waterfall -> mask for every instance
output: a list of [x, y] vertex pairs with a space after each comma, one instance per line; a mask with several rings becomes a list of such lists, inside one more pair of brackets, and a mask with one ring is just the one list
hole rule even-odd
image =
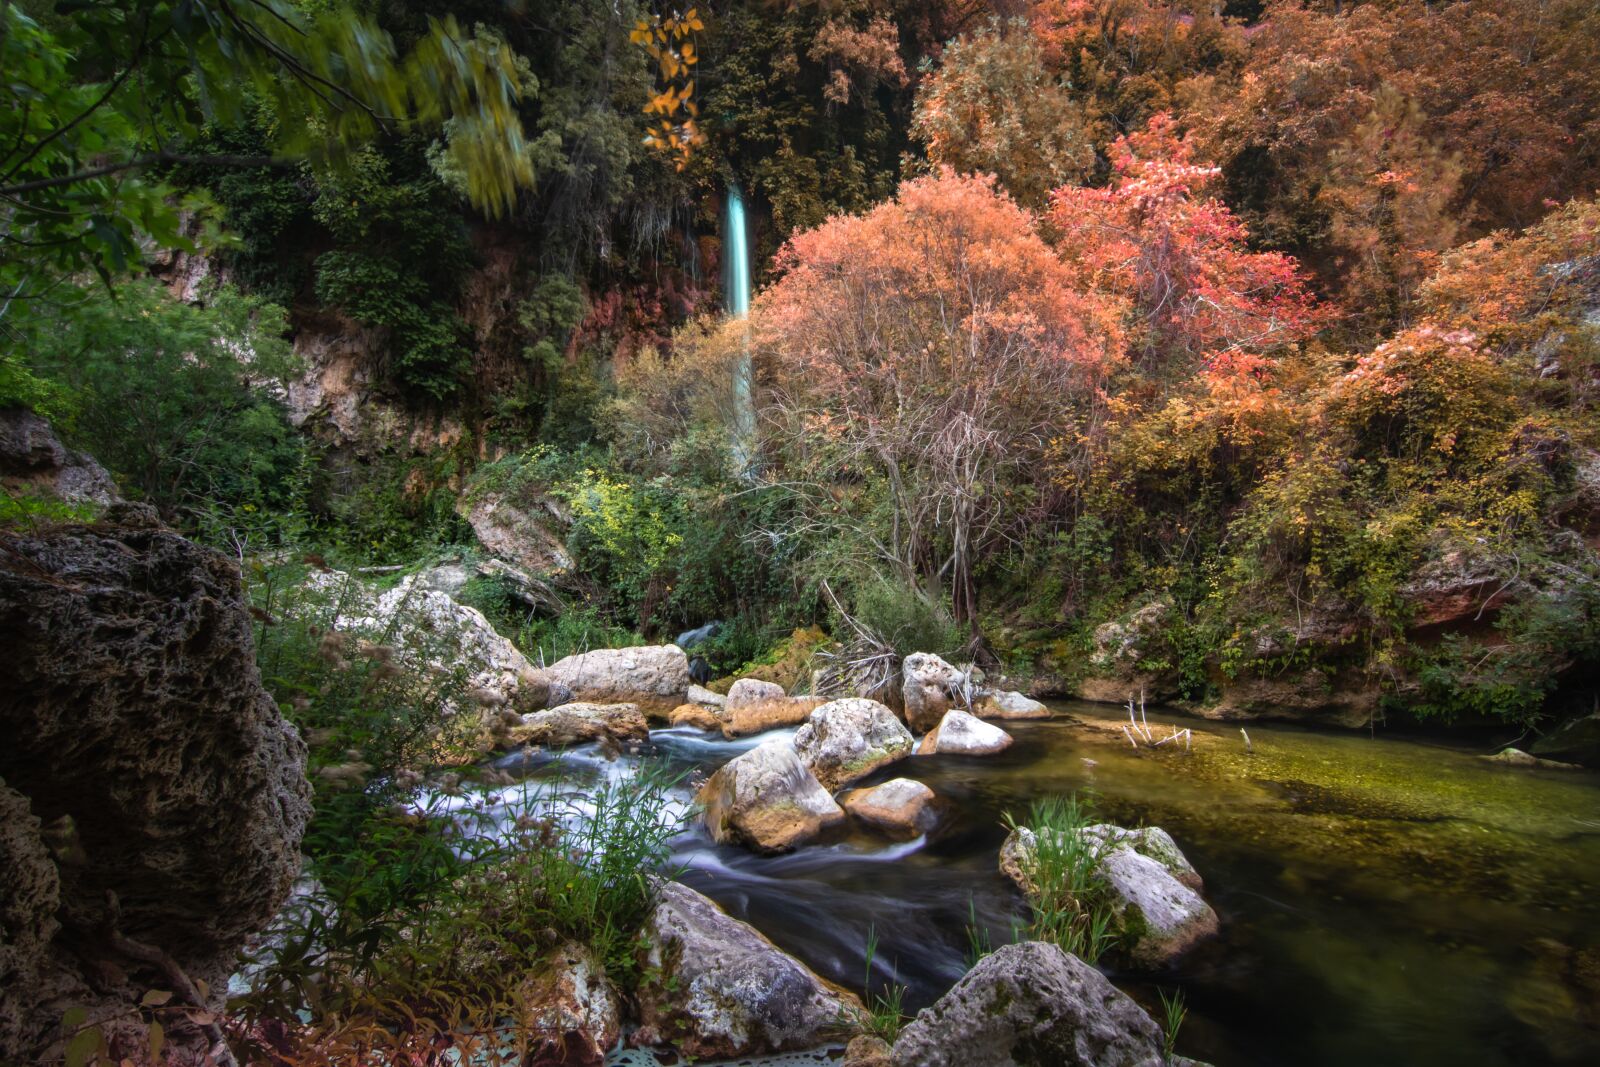
[[[727, 189], [724, 225], [723, 262], [725, 308], [730, 320], [744, 320], [748, 317], [751, 285], [748, 232], [742, 195], [737, 184], [730, 184]], [[733, 457], [735, 470], [747, 477], [753, 474], [755, 419], [753, 400], [753, 371], [747, 332], [743, 352], [736, 365], [734, 387]]]

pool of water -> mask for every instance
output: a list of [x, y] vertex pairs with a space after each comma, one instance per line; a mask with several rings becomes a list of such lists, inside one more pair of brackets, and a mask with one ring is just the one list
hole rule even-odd
[[[1222, 936], [1159, 976], [1111, 975], [1122, 988], [1154, 1007], [1158, 989], [1183, 989], [1190, 1009], [1178, 1051], [1222, 1065], [1519, 1065], [1600, 1063], [1600, 774], [1500, 767], [1458, 747], [1412, 739], [1251, 724], [1249, 751], [1237, 726], [1151, 715], [1158, 737], [1166, 723], [1194, 730], [1194, 748], [1132, 749], [1104, 706], [1061, 704], [1052, 720], [1006, 724], [1017, 744], [992, 757], [916, 757], [880, 771], [867, 782], [905, 775], [927, 782], [939, 796], [945, 818], [934, 833], [909, 843], [852, 833], [776, 858], [716, 845], [699, 829], [683, 836], [674, 851], [684, 879], [827, 977], [860, 991], [867, 982], [865, 951], [870, 932], [878, 944], [871, 984], [903, 983], [910, 1011], [930, 1004], [966, 971], [974, 936], [1003, 944], [1028, 917], [1025, 902], [995, 868], [1005, 812], [1025, 813], [1031, 798], [1050, 792], [1090, 794], [1104, 818], [1126, 825], [1162, 825], [1206, 878], [1206, 895], [1223, 919]], [[710, 771], [760, 739], [731, 742], [681, 727], [653, 733], [651, 749], [688, 770]]]

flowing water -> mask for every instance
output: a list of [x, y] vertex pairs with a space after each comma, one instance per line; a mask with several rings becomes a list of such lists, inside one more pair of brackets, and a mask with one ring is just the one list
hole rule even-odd
[[[1220, 1065], [1492, 1065], [1600, 1063], [1600, 776], [1585, 772], [1504, 768], [1438, 742], [1252, 724], [1249, 753], [1236, 726], [1152, 716], [1194, 729], [1194, 749], [1133, 750], [1100, 705], [1059, 705], [1051, 721], [1005, 723], [1017, 744], [992, 757], [915, 757], [876, 773], [867, 783], [902, 775], [926, 781], [940, 797], [946, 816], [935, 834], [908, 843], [852, 833], [781, 857], [761, 857], [712, 843], [700, 829], [682, 836], [674, 852], [684, 879], [827, 977], [860, 991], [869, 931], [878, 939], [873, 991], [889, 981], [905, 984], [910, 1011], [930, 1004], [965, 972], [974, 926], [995, 945], [1011, 940], [1027, 906], [995, 867], [1006, 811], [1024, 815], [1031, 797], [1053, 792], [1092, 793], [1101, 815], [1122, 825], [1157, 824], [1170, 831], [1206, 880], [1206, 895], [1223, 919], [1223, 935], [1159, 977], [1111, 976], [1149, 1008], [1157, 1005], [1157, 987], [1184, 990], [1190, 1009], [1178, 1050]], [[654, 754], [690, 771], [708, 772], [770, 735], [733, 741], [678, 727], [651, 734]], [[594, 773], [624, 773], [626, 762], [608, 766], [595, 759]]]

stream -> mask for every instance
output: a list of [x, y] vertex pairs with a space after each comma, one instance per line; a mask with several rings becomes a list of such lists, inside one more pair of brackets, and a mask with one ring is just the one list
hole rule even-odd
[[[1025, 815], [1031, 798], [1053, 792], [1091, 794], [1101, 818], [1125, 825], [1161, 825], [1171, 833], [1206, 880], [1205, 895], [1222, 918], [1222, 937], [1192, 953], [1169, 975], [1110, 977], [1148, 1008], [1158, 1008], [1158, 988], [1183, 990], [1190, 1008], [1177, 1050], [1222, 1067], [1276, 1064], [1530, 1065], [1600, 1063], [1600, 778], [1590, 772], [1502, 767], [1445, 742], [1250, 723], [1250, 752], [1237, 725], [1151, 714], [1150, 722], [1192, 728], [1194, 748], [1132, 749], [1106, 705], [1061, 703], [1050, 720], [1002, 723], [1017, 743], [1001, 755], [913, 757], [877, 772], [859, 785], [905, 775], [928, 783], [940, 798], [944, 818], [933, 835], [904, 843], [857, 831], [775, 858], [715, 844], [698, 825], [675, 841], [673, 860], [683, 879], [836, 983], [862, 991], [869, 934], [877, 939], [872, 990], [901, 983], [909, 1013], [931, 1004], [966, 972], [974, 931], [994, 946], [1009, 942], [1028, 915], [1024, 900], [995, 867], [1006, 812]], [[690, 728], [654, 730], [646, 755], [703, 777], [740, 752], [792, 730], [731, 741]], [[590, 747], [564, 759], [567, 774], [626, 774], [629, 758], [608, 763]]]

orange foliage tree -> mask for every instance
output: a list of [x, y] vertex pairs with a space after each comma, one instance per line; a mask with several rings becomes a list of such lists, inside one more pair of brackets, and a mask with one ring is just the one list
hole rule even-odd
[[791, 238], [777, 256], [778, 279], [756, 302], [756, 337], [773, 392], [768, 414], [788, 445], [789, 481], [820, 489], [801, 500], [802, 519], [814, 529], [832, 528], [871, 545], [880, 563], [931, 594], [947, 586], [956, 620], [976, 626], [975, 565], [1014, 532], [1049, 441], [1088, 421], [1099, 381], [1120, 355], [1118, 303], [1079, 289], [1080, 276], [1037, 234], [1032, 216], [999, 190], [989, 176], [962, 176], [946, 170], [902, 184], [895, 198], [860, 216], [841, 216]]

